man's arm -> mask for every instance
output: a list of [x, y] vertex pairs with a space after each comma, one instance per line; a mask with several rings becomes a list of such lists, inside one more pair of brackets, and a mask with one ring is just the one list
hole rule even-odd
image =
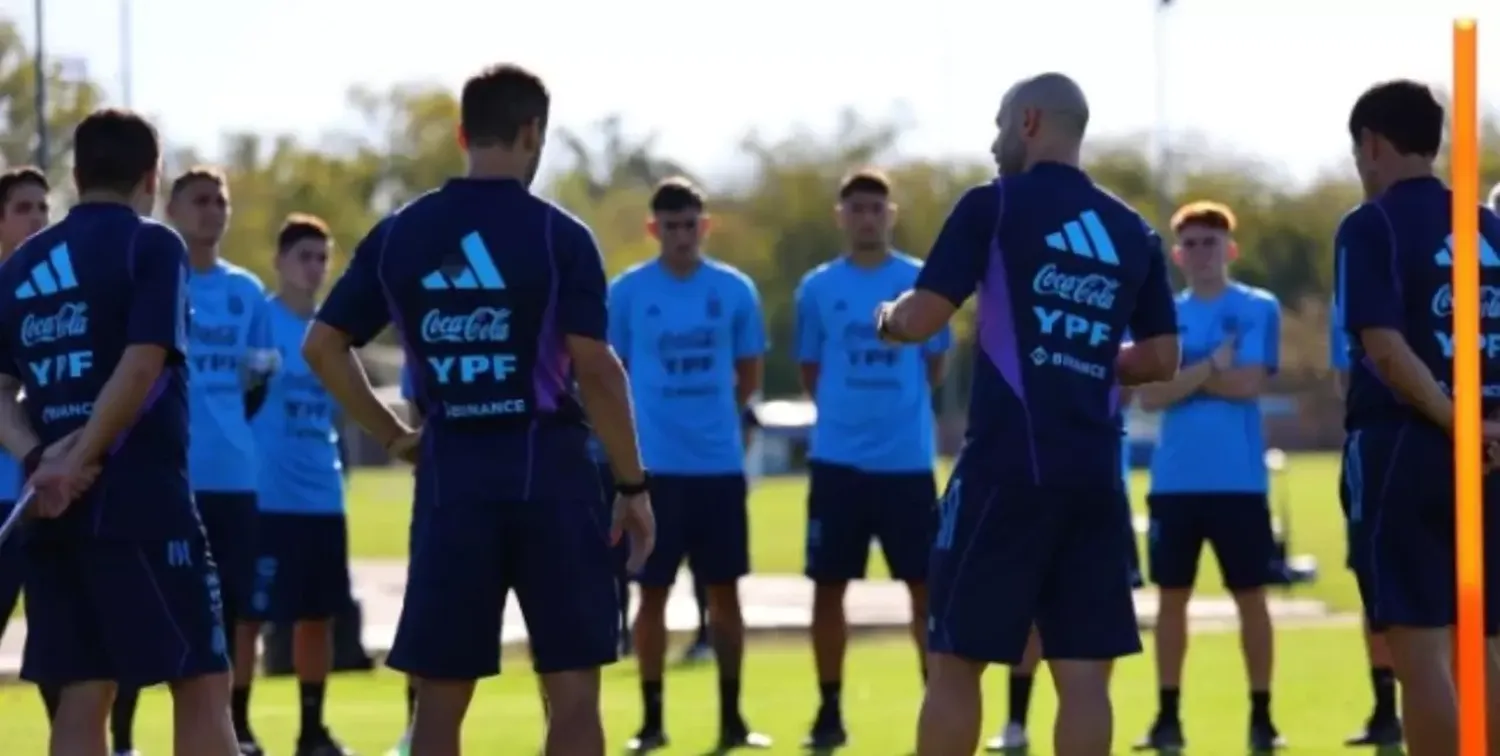
[[310, 369], [346, 415], [389, 450], [394, 443], [412, 431], [392, 410], [379, 400], [354, 349], [374, 338], [390, 321], [390, 314], [383, 297], [379, 277], [379, 257], [390, 223], [386, 220], [377, 225], [358, 245], [349, 266], [333, 288], [303, 340], [302, 354]]
[[257, 283], [251, 297], [253, 307], [247, 335], [247, 351], [244, 368], [246, 390], [244, 396], [245, 416], [247, 420], [254, 418], [263, 406], [269, 390], [269, 382], [276, 371], [280, 368], [281, 354], [276, 350], [271, 329], [271, 315], [269, 301]]
[[901, 295], [894, 302], [883, 304], [877, 314], [877, 329], [885, 339], [899, 343], [921, 343], [933, 338], [947, 325], [958, 308], [973, 294], [985, 272], [989, 248], [998, 220], [997, 188], [991, 185], [969, 190], [958, 202], [948, 216], [918, 276], [914, 289]]
[[922, 348], [925, 360], [928, 385], [934, 388], [940, 386], [944, 378], [947, 365], [947, 352], [951, 349], [953, 340], [951, 326], [945, 325], [936, 335], [923, 344]]
[[[1136, 306], [1129, 319], [1129, 332], [1135, 337], [1133, 342], [1122, 345], [1116, 360], [1117, 380], [1124, 388], [1173, 380], [1177, 374], [1181, 359], [1176, 307], [1167, 274], [1160, 238], [1148, 228], [1146, 234], [1148, 268], [1137, 297]], [[1148, 403], [1143, 395], [1143, 405]]]
[[797, 362], [801, 386], [809, 398], [816, 398], [825, 334], [822, 324], [820, 312], [813, 292], [815, 272], [810, 272], [804, 276], [795, 293], [794, 356]]
[[763, 379], [764, 357], [767, 346], [764, 318], [758, 294], [753, 283], [746, 277], [742, 277], [743, 288], [741, 300], [735, 316], [732, 347], [735, 360], [737, 406], [743, 411], [754, 396], [761, 391]]
[[1232, 400], [1256, 400], [1264, 391], [1271, 376], [1279, 370], [1280, 306], [1273, 298], [1261, 302], [1255, 315], [1245, 332], [1237, 336], [1234, 365], [1225, 370], [1213, 372], [1203, 385], [1203, 391], [1212, 396]]
[[618, 338], [628, 344], [628, 321], [615, 322], [610, 314], [625, 315], [629, 308], [620, 279], [607, 292], [601, 251], [591, 233], [582, 227], [569, 225], [561, 248], [565, 257], [559, 289], [558, 325], [565, 336], [565, 345], [572, 362], [580, 396], [591, 425], [604, 450], [617, 484], [636, 484], [642, 482], [645, 474], [639, 451], [629, 384], [623, 365], [608, 341]]
[[1331, 303], [1329, 319], [1329, 363], [1334, 375], [1335, 389], [1341, 399], [1346, 395], [1349, 365], [1349, 345], [1344, 326], [1340, 303], [1336, 295]]
[[1151, 411], [1161, 411], [1190, 397], [1199, 391], [1205, 383], [1213, 374], [1211, 361], [1206, 359], [1181, 368], [1174, 377], [1167, 381], [1142, 384], [1137, 384], [1136, 388], [1142, 408]]
[[20, 399], [22, 383], [17, 377], [4, 373], [0, 373], [0, 444], [17, 460], [25, 459], [36, 447], [40, 442], [30, 423]]

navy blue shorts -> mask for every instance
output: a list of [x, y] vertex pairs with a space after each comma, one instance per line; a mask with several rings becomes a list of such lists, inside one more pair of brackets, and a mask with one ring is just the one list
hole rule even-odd
[[1121, 533], [1128, 527], [1128, 514], [1120, 505], [1120, 493], [1112, 488], [1090, 489], [1041, 488], [1010, 482], [969, 481], [955, 473], [939, 506], [940, 518], [932, 552], [929, 576], [929, 650], [977, 661], [1013, 665], [1020, 662], [1032, 624], [1038, 627], [1047, 659], [1108, 660], [1140, 652], [1141, 647], [1129, 577], [1130, 545]]
[[1229, 592], [1260, 589], [1274, 581], [1275, 542], [1267, 498], [1264, 493], [1152, 493], [1147, 497], [1150, 525], [1148, 540], [1148, 566], [1152, 582], [1163, 589], [1190, 588], [1194, 585], [1204, 542], [1211, 546], [1219, 563], [1224, 586]]
[[[1429, 429], [1410, 426], [1362, 430], [1352, 433], [1346, 442], [1343, 479], [1348, 508], [1352, 559], [1370, 627], [1378, 631], [1389, 627], [1442, 628], [1456, 623], [1456, 593], [1454, 501], [1455, 492], [1451, 441]], [[1486, 634], [1495, 636], [1500, 619], [1500, 517], [1485, 516]], [[1485, 479], [1485, 502], [1500, 501], [1500, 477], [1492, 475]]]
[[617, 660], [619, 637], [618, 559], [608, 540], [608, 528], [598, 496], [558, 501], [505, 501], [462, 498], [457, 484], [439, 498], [437, 480], [419, 467], [407, 587], [394, 645], [387, 662], [392, 668], [426, 679], [474, 680], [499, 673], [502, 618], [508, 592], [516, 593], [526, 625], [534, 668], [541, 674], [599, 667]]
[[201, 528], [179, 538], [147, 541], [92, 540], [36, 534], [27, 541], [26, 593], [28, 630], [22, 672], [23, 679], [42, 685], [58, 686], [87, 681], [112, 680], [126, 686], [146, 686], [228, 671], [219, 577]]
[[743, 474], [715, 475], [653, 475], [650, 479], [650, 491], [658, 529], [655, 548], [636, 579], [639, 584], [650, 587], [668, 587], [673, 585], [681, 565], [686, 561], [695, 578], [707, 586], [732, 583], [750, 572], [747, 500], [748, 488]]
[[352, 601], [346, 517], [342, 514], [261, 513], [257, 537], [258, 555], [255, 564], [255, 580], [247, 614], [248, 619], [281, 623], [332, 618], [348, 608]]
[[210, 549], [219, 570], [226, 618], [233, 619], [245, 613], [248, 608], [255, 581], [256, 544], [259, 515], [256, 493], [250, 492], [223, 492], [197, 491], [194, 496]]
[[817, 582], [844, 582], [865, 577], [872, 538], [879, 541], [892, 578], [914, 584], [926, 581], [933, 534], [937, 518], [937, 490], [932, 472], [884, 473], [863, 471], [849, 466], [815, 461], [810, 463], [805, 575]]

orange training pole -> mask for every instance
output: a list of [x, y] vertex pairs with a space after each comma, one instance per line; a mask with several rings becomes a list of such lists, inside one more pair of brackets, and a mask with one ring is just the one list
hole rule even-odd
[[1460, 756], [1485, 756], [1487, 751], [1486, 690], [1486, 657], [1484, 631], [1484, 555], [1482, 481], [1481, 394], [1478, 227], [1479, 187], [1477, 84], [1477, 31], [1474, 19], [1459, 19], [1453, 25], [1452, 207], [1452, 228], [1454, 236], [1452, 275], [1453, 296], [1455, 433], [1457, 618], [1456, 671], [1460, 710]]

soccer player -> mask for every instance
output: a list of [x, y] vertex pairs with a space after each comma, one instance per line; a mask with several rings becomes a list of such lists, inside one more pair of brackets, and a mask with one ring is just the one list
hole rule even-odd
[[1488, 203], [1490, 207], [1495, 213], [1500, 214], [1500, 183], [1497, 183], [1490, 192], [1488, 199]]
[[707, 589], [709, 622], [719, 676], [720, 746], [766, 748], [771, 740], [749, 729], [738, 706], [745, 634], [737, 581], [749, 573], [747, 488], [741, 419], [743, 408], [760, 386], [766, 341], [759, 299], [754, 284], [736, 268], [704, 256], [700, 248], [710, 222], [701, 193], [685, 179], [670, 179], [659, 184], [651, 199], [649, 229], [661, 244], [659, 258], [627, 270], [609, 286], [610, 341], [630, 372], [634, 403], [640, 415], [641, 450], [652, 473], [650, 484], [659, 527], [658, 546], [636, 579], [642, 591], [634, 629], [645, 721], [628, 748], [641, 752], [664, 746], [668, 740], [663, 717], [663, 671], [667, 640], [665, 618], [668, 595], [684, 560]]
[[[1458, 753], [1458, 716], [1452, 664], [1455, 599], [1453, 429], [1452, 194], [1433, 172], [1445, 125], [1444, 109], [1427, 86], [1405, 79], [1371, 86], [1353, 105], [1348, 123], [1357, 168], [1368, 200], [1343, 219], [1336, 236], [1336, 316], [1350, 340], [1343, 476], [1349, 502], [1350, 527], [1371, 568], [1355, 571], [1371, 625], [1384, 633], [1401, 691], [1401, 712], [1408, 751], [1415, 756]], [[1492, 649], [1500, 614], [1500, 536], [1500, 521], [1485, 517], [1486, 627]], [[1487, 209], [1480, 209], [1480, 277], [1486, 291], [1500, 286], [1500, 220]], [[1481, 355], [1484, 415], [1493, 416], [1500, 379], [1500, 357], [1492, 348]], [[1483, 338], [1493, 338], [1497, 313], [1489, 306], [1480, 313]], [[1485, 477], [1485, 500], [1500, 498], [1500, 477]], [[1500, 424], [1487, 419], [1482, 431], [1490, 442], [1500, 436]], [[1491, 650], [1489, 676], [1496, 680], [1495, 653]]]
[[[994, 150], [1001, 178], [965, 193], [946, 221], [913, 289], [878, 311], [878, 329], [888, 340], [920, 344], [935, 336], [977, 288], [979, 299], [976, 371], [966, 437], [942, 501], [929, 574], [929, 678], [918, 727], [917, 752], [923, 756], [972, 754], [979, 744], [981, 720], [980, 676], [988, 663], [1018, 664], [1034, 622], [1061, 701], [1053, 740], [1060, 755], [1108, 755], [1113, 724], [1107, 684], [1112, 660], [1141, 650], [1130, 587], [1124, 577], [1130, 560], [1123, 533], [1128, 515], [1120, 505], [1118, 387], [1171, 379], [1178, 361], [1176, 319], [1158, 238], [1138, 213], [1095, 185], [1077, 166], [1090, 110], [1079, 86], [1063, 74], [1046, 73], [1019, 82], [1001, 99]], [[1121, 345], [1127, 326], [1136, 342]]]
[[[460, 135], [470, 170], [390, 214], [365, 237], [309, 329], [303, 355], [336, 402], [394, 456], [417, 461], [411, 561], [403, 608], [389, 664], [419, 679], [410, 751], [425, 756], [457, 756], [462, 723], [477, 680], [499, 672], [501, 619], [507, 594], [515, 589], [526, 621], [534, 666], [543, 679], [548, 723], [545, 752], [553, 756], [603, 756], [604, 745], [599, 706], [600, 667], [615, 661], [618, 651], [617, 564], [610, 537], [630, 532], [630, 567], [639, 568], [654, 544], [652, 512], [638, 453], [626, 377], [607, 342], [606, 290], [601, 255], [587, 226], [529, 191], [542, 152], [550, 95], [539, 77], [514, 65], [490, 67], [465, 82], [460, 99]], [[392, 323], [407, 353], [424, 425], [415, 432], [377, 399], [351, 349], [368, 342]], [[613, 468], [617, 497], [611, 534], [599, 516], [599, 477], [587, 451], [588, 426], [572, 377]]]
[[810, 474], [805, 573], [815, 583], [811, 633], [821, 703], [805, 745], [818, 750], [843, 746], [847, 740], [840, 704], [848, 630], [843, 602], [849, 581], [864, 578], [872, 539], [879, 539], [891, 577], [907, 584], [912, 609], [911, 633], [917, 644], [919, 665], [924, 667], [927, 604], [926, 579], [937, 495], [934, 474], [935, 443], [931, 388], [941, 380], [952, 333], [945, 327], [921, 345], [905, 346], [882, 343], [869, 316], [881, 302], [912, 287], [922, 263], [891, 248], [890, 236], [896, 213], [888, 178], [876, 170], [862, 170], [847, 177], [839, 188], [836, 214], [847, 245], [845, 254], [806, 273], [796, 291], [796, 354], [805, 391], [813, 397], [818, 411], [810, 442]]
[[1227, 266], [1238, 253], [1232, 237], [1237, 222], [1230, 208], [1216, 202], [1194, 202], [1179, 209], [1170, 221], [1176, 240], [1173, 255], [1188, 285], [1176, 298], [1185, 366], [1172, 381], [1141, 388], [1142, 407], [1162, 413], [1158, 447], [1153, 455], [1148, 503], [1151, 526], [1148, 559], [1151, 580], [1160, 588], [1155, 634], [1160, 709], [1140, 749], [1182, 749], [1184, 741], [1179, 705], [1187, 638], [1188, 609], [1204, 541], [1213, 547], [1226, 588], [1236, 604], [1250, 692], [1249, 744], [1253, 751], [1281, 747], [1270, 709], [1274, 638], [1264, 589], [1274, 578], [1270, 566], [1276, 553], [1267, 493], [1268, 478], [1259, 397], [1279, 363], [1280, 308], [1274, 294], [1231, 280]]
[[[405, 687], [406, 721], [402, 736], [398, 743], [387, 752], [385, 756], [410, 756], [412, 726], [414, 718], [417, 695], [417, 678], [408, 674]], [[409, 362], [401, 369], [399, 387], [401, 397], [406, 403], [406, 422], [409, 427], [420, 429], [423, 423], [423, 410], [417, 405], [418, 399], [412, 376], [413, 364]], [[414, 512], [409, 529], [408, 556], [414, 552], [417, 541], [417, 525], [414, 490], [413, 497]], [[611, 478], [609, 491], [613, 491], [613, 482]], [[408, 562], [408, 579], [410, 566]]]
[[234, 687], [231, 700], [233, 722], [245, 756], [259, 756], [263, 753], [249, 724], [248, 711], [257, 650], [256, 625], [240, 622], [250, 598], [255, 572], [255, 537], [259, 518], [256, 492], [258, 484], [257, 448], [250, 422], [265, 400], [267, 377], [275, 370], [277, 354], [271, 343], [269, 305], [264, 288], [254, 273], [221, 259], [219, 248], [231, 213], [228, 185], [221, 171], [198, 166], [173, 181], [166, 213], [189, 247], [191, 315], [189, 334], [189, 394], [192, 430], [189, 451], [190, 480], [222, 583], [224, 620], [230, 634], [230, 656], [234, 663]]
[[[1369, 663], [1374, 702], [1374, 707], [1363, 728], [1345, 740], [1347, 746], [1400, 746], [1403, 737], [1397, 706], [1397, 687], [1389, 651], [1382, 629], [1375, 626], [1366, 615], [1363, 622], [1363, 635]], [[1330, 366], [1335, 372], [1337, 388], [1341, 397], [1347, 392], [1349, 364], [1349, 341], [1338, 316], [1337, 300], [1330, 319]], [[1358, 576], [1370, 567], [1361, 539], [1355, 537], [1355, 528], [1349, 522], [1346, 566]], [[1348, 482], [1341, 473], [1339, 494], [1346, 523], [1351, 513]]]
[[247, 610], [248, 640], [258, 637], [261, 621], [292, 626], [293, 664], [298, 679], [302, 721], [295, 752], [299, 756], [344, 756], [347, 752], [331, 735], [323, 720], [325, 685], [332, 666], [332, 620], [349, 605], [351, 595], [342, 467], [338, 451], [339, 432], [331, 399], [301, 357], [301, 345], [327, 277], [333, 242], [328, 226], [315, 216], [292, 214], [277, 236], [276, 259], [278, 290], [269, 300], [269, 329], [282, 369], [268, 381], [265, 400], [253, 423], [259, 452], [258, 525], [255, 580]]
[[[53, 754], [105, 754], [105, 720], [117, 686], [133, 688], [167, 682], [174, 697], [174, 741], [179, 752], [223, 756], [236, 753], [228, 716], [226, 636], [221, 618], [219, 581], [187, 483], [186, 248], [177, 233], [142, 216], [154, 206], [161, 155], [156, 130], [141, 117], [125, 110], [102, 110], [87, 116], [74, 131], [73, 172], [80, 201], [61, 222], [28, 239], [0, 269], [0, 441], [13, 454], [41, 462], [30, 481], [38, 492], [27, 557], [26, 591], [29, 629], [21, 677], [62, 690], [49, 745]], [[23, 409], [16, 398], [23, 387], [27, 398]]]

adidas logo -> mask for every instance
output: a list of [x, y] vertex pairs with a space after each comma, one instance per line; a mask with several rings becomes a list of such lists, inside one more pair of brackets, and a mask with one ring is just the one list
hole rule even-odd
[[[1500, 256], [1488, 240], [1481, 236], [1479, 240], [1479, 249], [1480, 267], [1485, 268], [1500, 267]], [[1444, 245], [1434, 255], [1434, 263], [1441, 267], [1452, 267], [1452, 249], [1454, 242], [1454, 237], [1451, 233], [1445, 241]]]
[[78, 287], [72, 264], [69, 250], [67, 244], [60, 244], [49, 253], [48, 259], [39, 263], [31, 269], [28, 281], [21, 284], [15, 291], [16, 299], [22, 300], [51, 295], [61, 291], [67, 291]]
[[453, 289], [468, 290], [504, 290], [506, 286], [504, 280], [495, 266], [490, 252], [478, 232], [472, 232], [461, 240], [460, 244], [467, 264], [455, 275], [450, 275], [442, 270], [433, 271], [421, 280], [423, 289], [436, 291]]
[[1077, 220], [1064, 223], [1062, 230], [1045, 236], [1045, 243], [1052, 249], [1099, 261], [1109, 265], [1119, 265], [1119, 260], [1111, 238], [1097, 214], [1091, 210], [1080, 214]]

